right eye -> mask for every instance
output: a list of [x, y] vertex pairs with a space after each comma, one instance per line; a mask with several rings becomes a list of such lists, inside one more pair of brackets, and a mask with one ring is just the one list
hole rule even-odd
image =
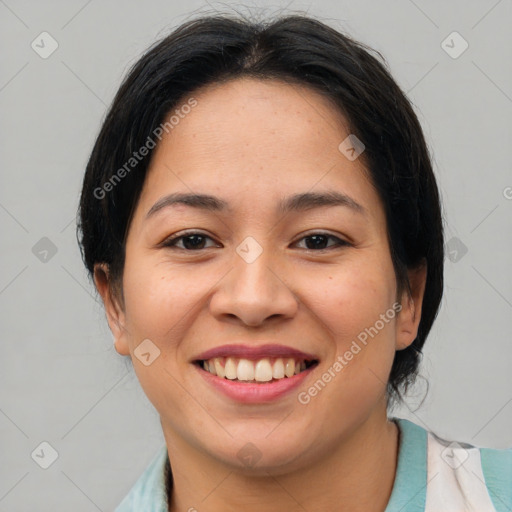
[[[167, 247], [176, 248], [180, 250], [189, 251], [195, 251], [210, 247], [204, 247], [205, 240], [213, 240], [212, 238], [200, 232], [188, 232], [180, 235], [174, 235], [162, 242], [161, 247]], [[177, 245], [182, 242], [182, 247]]]

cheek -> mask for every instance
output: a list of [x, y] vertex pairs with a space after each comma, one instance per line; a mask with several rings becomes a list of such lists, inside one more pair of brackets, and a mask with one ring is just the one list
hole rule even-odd
[[319, 396], [311, 400], [311, 406], [315, 412], [312, 416], [326, 414], [326, 421], [340, 425], [346, 423], [346, 429], [357, 418], [362, 421], [381, 399], [385, 392], [395, 352], [395, 335], [396, 311], [394, 307], [394, 282], [386, 273], [358, 272], [352, 268], [350, 272], [335, 274], [325, 281], [329, 285], [316, 297], [317, 303], [313, 307], [318, 320], [324, 324], [333, 344], [333, 351], [325, 365], [324, 372], [319, 378], [322, 382], [313, 383], [313, 388], [301, 390], [311, 396]]
[[[126, 260], [123, 284], [125, 295], [126, 329], [128, 333], [134, 371], [147, 397], [159, 412], [170, 408], [180, 417], [183, 411], [183, 404], [187, 402], [187, 394], [180, 383], [184, 382], [183, 366], [178, 363], [183, 346], [181, 341], [185, 336], [193, 320], [195, 308], [200, 307], [201, 302], [200, 297], [205, 292], [195, 284], [197, 279], [188, 272], [175, 268], [171, 272], [168, 266], [147, 261], [138, 263], [136, 259]], [[134, 352], [139, 344], [146, 339], [151, 340], [159, 350], [159, 354], [150, 365], [143, 364]]]
[[151, 265], [148, 261], [137, 270], [126, 265], [124, 282], [126, 302], [126, 319], [129, 330], [132, 334], [166, 342], [166, 348], [187, 325], [187, 319], [192, 316], [194, 309], [201, 302], [200, 298], [208, 288], [199, 286], [200, 280], [196, 274], [190, 276], [190, 271], [181, 268], [176, 268], [171, 270], [163, 265]]
[[[350, 344], [351, 339], [374, 324], [394, 303], [395, 291], [394, 273], [386, 265], [372, 264], [370, 259], [367, 264], [347, 265], [337, 271], [331, 271], [327, 277], [322, 280], [323, 286], [313, 286], [313, 281], [308, 288], [311, 292], [309, 296], [311, 306], [338, 339]], [[386, 323], [386, 328], [381, 329], [385, 331], [390, 324]]]
[[347, 265], [336, 273], [332, 272], [323, 282], [322, 292], [317, 293], [312, 306], [319, 321], [323, 322], [334, 343], [335, 354], [329, 365], [334, 364], [338, 357], [342, 358], [337, 367], [332, 370], [337, 376], [337, 401], [354, 408], [364, 395], [371, 401], [385, 388], [395, 353], [396, 323], [395, 294], [396, 290], [395, 277], [391, 262], [387, 263], [372, 258], [361, 264]]

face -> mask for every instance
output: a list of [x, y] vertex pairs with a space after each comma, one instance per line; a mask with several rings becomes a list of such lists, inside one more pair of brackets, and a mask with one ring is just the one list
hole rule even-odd
[[[398, 298], [382, 203], [366, 174], [362, 158], [351, 160], [338, 148], [350, 133], [343, 119], [328, 100], [310, 89], [278, 82], [240, 79], [194, 92], [197, 105], [164, 136], [156, 149], [127, 237], [123, 280], [124, 304], [122, 309], [109, 299], [100, 277], [96, 282], [104, 298], [118, 353], [132, 356], [134, 369], [148, 398], [158, 410], [168, 445], [178, 446], [206, 462], [216, 461], [240, 469], [247, 465], [243, 454], [259, 457], [258, 467], [278, 472], [311, 464], [332, 452], [371, 418], [385, 418], [385, 390], [395, 351], [407, 347], [416, 336], [422, 290], [414, 304], [405, 296]], [[216, 198], [174, 203], [168, 199], [171, 194], [203, 194]]]

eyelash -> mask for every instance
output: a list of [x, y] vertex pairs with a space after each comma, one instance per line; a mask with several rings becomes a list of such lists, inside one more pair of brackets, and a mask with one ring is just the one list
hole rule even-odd
[[[161, 246], [163, 247], [174, 248], [182, 251], [191, 252], [198, 252], [205, 249], [205, 248], [189, 250], [183, 247], [177, 247], [176, 245], [178, 241], [195, 235], [198, 235], [205, 239], [214, 240], [210, 237], [200, 232], [194, 231], [183, 233], [180, 235], [171, 237], [162, 242]], [[309, 238], [320, 235], [324, 237], [336, 240], [338, 244], [322, 249], [309, 249], [305, 248], [304, 250], [312, 252], [321, 252], [328, 251], [334, 248], [338, 247], [338, 248], [352, 245], [348, 242], [328, 233], [318, 232], [314, 232], [299, 239], [297, 242]]]

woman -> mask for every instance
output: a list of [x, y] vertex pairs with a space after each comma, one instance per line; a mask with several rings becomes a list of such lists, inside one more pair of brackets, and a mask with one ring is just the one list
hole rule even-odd
[[142, 388], [160, 415], [165, 444], [117, 511], [335, 510], [364, 511], [499, 511], [511, 508], [512, 452], [446, 442], [409, 421], [388, 417], [387, 412], [415, 379], [422, 349], [438, 311], [443, 289], [443, 228], [438, 191], [424, 137], [412, 107], [383, 65], [362, 45], [311, 18], [295, 15], [259, 24], [220, 16], [190, 20], [149, 50], [128, 74], [110, 109], [88, 162], [80, 204], [80, 241], [84, 261], [102, 297], [117, 353], [130, 357]]

